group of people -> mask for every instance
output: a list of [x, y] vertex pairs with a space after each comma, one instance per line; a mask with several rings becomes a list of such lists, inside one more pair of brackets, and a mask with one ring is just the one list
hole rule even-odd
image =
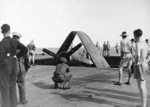
[[[2, 33], [4, 38], [0, 41], [0, 89], [2, 100], [2, 107], [15, 107], [18, 105], [16, 88], [16, 84], [17, 82], [19, 92], [20, 102], [21, 104], [25, 104], [28, 102], [26, 98], [25, 83], [25, 76], [29, 69], [31, 64], [30, 63], [33, 56], [33, 54], [32, 50], [36, 50], [35, 49], [33, 42], [33, 41], [27, 46], [23, 45], [20, 41], [20, 39], [22, 36], [22, 35], [16, 32], [13, 32], [12, 35], [13, 35], [11, 39], [10, 35], [11, 31], [9, 24], [3, 24], [1, 27], [1, 33]], [[34, 65], [34, 61], [32, 61], [33, 63]], [[34, 48], [34, 49], [32, 48], [33, 46]]]
[[103, 56], [110, 56], [110, 44], [108, 40], [106, 44], [106, 42], [104, 42], [103, 47]]
[[143, 31], [140, 29], [136, 29], [138, 30], [133, 31], [134, 37], [135, 38], [131, 40], [127, 39], [128, 36], [126, 32], [122, 32], [121, 37], [122, 35], [122, 40], [120, 41], [120, 45], [121, 59], [119, 67], [119, 81], [115, 82], [114, 81], [114, 85], [122, 85], [123, 69], [126, 66], [128, 69], [128, 79], [126, 83], [125, 81], [125, 84], [130, 85], [131, 83], [132, 72], [134, 75], [134, 77], [137, 81], [138, 86], [140, 94], [141, 100], [141, 105], [137, 106], [138, 107], [147, 107], [147, 94], [146, 81], [146, 77], [147, 73], [150, 73], [149, 68], [150, 65], [148, 65], [150, 61], [150, 48], [149, 44], [148, 44], [142, 39]]
[[[28, 45], [28, 48], [21, 43], [19, 41], [21, 36], [20, 34], [15, 32], [11, 34], [14, 36], [11, 39], [10, 34], [10, 27], [7, 23], [1, 26], [1, 31], [4, 37], [0, 43], [0, 89], [2, 100], [2, 107], [16, 107], [18, 103], [17, 98], [16, 87], [16, 83], [18, 84], [19, 90], [20, 99], [20, 103], [25, 104], [27, 103], [27, 101], [25, 93], [25, 76], [28, 71], [30, 67], [30, 60], [29, 55], [33, 56], [33, 51], [35, 50], [35, 46], [31, 45]], [[115, 82], [114, 81], [114, 85], [122, 85], [123, 68], [127, 65], [129, 77], [127, 82], [124, 84], [130, 85], [131, 83], [131, 77], [133, 72], [134, 76], [134, 77], [137, 81], [138, 87], [140, 92], [141, 100], [141, 105], [137, 106], [139, 107], [146, 107], [147, 105], [147, 98], [146, 77], [146, 73], [149, 72], [150, 55], [150, 47], [147, 41], [143, 41], [142, 37], [143, 33], [141, 29], [136, 29], [138, 30], [133, 31], [134, 36], [134, 40], [131, 40], [127, 39], [128, 36], [126, 32], [122, 32], [121, 37], [122, 35], [122, 40], [120, 41], [120, 45], [121, 59], [119, 67], [119, 81]], [[60, 57], [59, 59], [58, 57], [58, 62], [52, 78], [54, 82], [54, 86], [56, 89], [59, 88], [59, 83], [63, 83], [63, 89], [70, 89], [69, 83], [70, 83], [72, 76], [68, 65], [68, 61], [65, 57]], [[108, 40], [106, 45], [104, 41], [103, 50], [103, 52], [107, 51], [106, 52], [109, 57], [110, 53], [110, 45]], [[32, 63], [34, 64], [34, 60]]]

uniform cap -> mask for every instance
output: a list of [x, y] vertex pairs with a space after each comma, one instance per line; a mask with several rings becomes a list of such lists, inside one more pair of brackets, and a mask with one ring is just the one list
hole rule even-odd
[[16, 32], [14, 32], [12, 33], [13, 37], [14, 38], [18, 38], [22, 37], [22, 35]]

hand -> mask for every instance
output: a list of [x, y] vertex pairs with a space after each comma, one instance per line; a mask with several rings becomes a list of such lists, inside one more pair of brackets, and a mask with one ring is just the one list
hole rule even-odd
[[138, 61], [137, 66], [142, 64], [142, 62], [139, 62]]

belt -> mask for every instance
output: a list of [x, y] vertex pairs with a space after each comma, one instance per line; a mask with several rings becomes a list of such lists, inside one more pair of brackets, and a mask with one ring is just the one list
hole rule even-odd
[[124, 52], [124, 54], [128, 54], [132, 52]]
[[11, 53], [6, 53], [6, 57], [16, 57], [16, 56], [9, 54]]

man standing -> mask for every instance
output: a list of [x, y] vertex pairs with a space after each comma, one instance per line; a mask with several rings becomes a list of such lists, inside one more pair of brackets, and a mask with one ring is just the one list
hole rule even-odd
[[135, 60], [135, 66], [134, 77], [137, 81], [138, 87], [140, 92], [141, 100], [141, 105], [137, 106], [140, 107], [147, 107], [147, 94], [146, 81], [146, 77], [145, 79], [146, 72], [149, 72], [147, 60], [149, 47], [148, 46], [145, 42], [146, 41], [142, 40], [142, 35], [143, 33], [141, 29], [138, 29], [133, 32], [134, 33], [134, 37], [136, 41], [136, 45]]
[[103, 48], [103, 56], [107, 55], [106, 54], [106, 47], [107, 49], [106, 44], [104, 41]]
[[130, 85], [131, 81], [132, 72], [131, 74], [132, 59], [133, 58], [132, 55], [132, 50], [131, 41], [128, 39], [127, 38], [128, 34], [127, 36], [126, 32], [122, 32], [121, 37], [122, 35], [123, 40], [120, 41], [120, 47], [121, 51], [120, 49], [121, 53], [121, 59], [119, 67], [119, 81], [114, 83], [114, 85], [121, 85], [122, 83], [123, 69], [126, 65], [128, 68], [128, 75], [129, 73], [128, 77], [128, 81], [124, 84]]
[[18, 69], [17, 61], [15, 57], [17, 49], [21, 50], [20, 51], [17, 55], [20, 57], [26, 55], [28, 51], [26, 47], [24, 45], [17, 41], [11, 38], [10, 37], [10, 26], [7, 24], [3, 24], [1, 28], [2, 31], [1, 31], [4, 37], [1, 42], [2, 47], [4, 51], [3, 51], [4, 53], [1, 52], [0, 54], [4, 54], [4, 56], [2, 57], [0, 57], [1, 58], [0, 61], [0, 88], [2, 100], [2, 107], [16, 107], [18, 102], [17, 102], [16, 85], [16, 81]]
[[29, 58], [30, 64], [32, 59], [32, 64], [34, 67], [35, 63], [34, 65], [35, 60], [34, 62], [34, 57], [35, 53], [34, 53], [36, 49], [34, 42], [34, 40], [32, 41], [27, 45], [29, 52]]
[[97, 40], [96, 46], [98, 50], [100, 50], [100, 46]]
[[107, 42], [107, 46], [106, 44], [107, 50], [106, 48], [107, 54], [107, 56], [110, 56], [110, 45], [108, 40]]
[[[27, 72], [30, 67], [29, 58], [28, 54], [27, 54], [23, 57], [21, 57], [17, 56], [18, 61], [19, 71], [17, 77], [17, 81], [19, 90], [20, 102], [22, 104], [26, 104], [28, 101], [26, 99], [25, 84], [25, 76]], [[22, 37], [19, 33], [13, 32], [12, 35], [13, 35], [13, 39], [18, 40], [16, 41], [20, 41], [20, 37]]]
[[120, 55], [119, 54], [119, 47], [118, 42], [115, 47], [116, 49], [116, 56]]

